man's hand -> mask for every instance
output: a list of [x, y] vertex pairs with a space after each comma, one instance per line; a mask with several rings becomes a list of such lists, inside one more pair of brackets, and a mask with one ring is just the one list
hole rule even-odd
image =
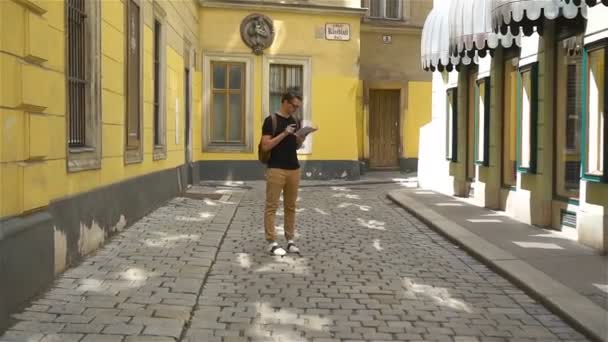
[[290, 134], [294, 134], [296, 128], [296, 124], [291, 124], [286, 127], [284, 132], [288, 134], [288, 135]]

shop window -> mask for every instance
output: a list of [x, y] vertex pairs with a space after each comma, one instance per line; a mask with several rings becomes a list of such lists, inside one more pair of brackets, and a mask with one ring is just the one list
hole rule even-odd
[[503, 105], [503, 111], [502, 154], [503, 158], [502, 167], [502, 183], [503, 187], [512, 187], [516, 186], [517, 163], [517, 89], [518, 80], [517, 58], [513, 58], [505, 61], [504, 66]]
[[537, 134], [538, 82], [538, 64], [534, 63], [520, 68], [518, 92], [518, 171], [525, 173], [536, 173], [537, 151]]
[[586, 88], [586, 100], [584, 113], [585, 113], [583, 125], [584, 129], [583, 134], [584, 151], [583, 166], [584, 176], [587, 180], [601, 182], [608, 182], [608, 177], [606, 172], [608, 160], [607, 155], [607, 139], [606, 134], [608, 122], [606, 119], [606, 112], [607, 108], [606, 99], [606, 63], [608, 55], [606, 50], [608, 45], [608, 40], [604, 40], [587, 47]]
[[475, 109], [475, 148], [476, 164], [484, 166], [489, 166], [489, 148], [490, 116], [490, 78], [486, 77], [477, 81], [476, 86]]
[[564, 198], [577, 199], [579, 195], [581, 164], [581, 148], [582, 96], [582, 56], [568, 54], [566, 50], [561, 50], [565, 52], [557, 54], [557, 84], [555, 138], [556, 178], [555, 185], [556, 195]]
[[446, 159], [453, 162], [457, 162], [457, 142], [458, 140], [457, 135], [458, 131], [457, 110], [457, 88], [451, 88], [447, 90], [447, 96], [446, 129], [446, 139], [445, 143], [446, 147]]

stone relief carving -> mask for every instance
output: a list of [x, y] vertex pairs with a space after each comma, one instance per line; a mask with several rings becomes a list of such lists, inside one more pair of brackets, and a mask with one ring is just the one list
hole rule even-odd
[[253, 53], [257, 55], [261, 55], [264, 49], [268, 48], [273, 43], [274, 37], [274, 28], [272, 20], [265, 15], [256, 13], [250, 15], [243, 19], [240, 29], [241, 36], [245, 44], [251, 48]]

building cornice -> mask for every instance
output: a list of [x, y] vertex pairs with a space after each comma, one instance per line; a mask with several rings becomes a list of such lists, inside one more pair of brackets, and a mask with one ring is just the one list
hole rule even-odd
[[217, 8], [236, 9], [259, 10], [270, 10], [290, 12], [301, 12], [317, 14], [350, 15], [362, 16], [366, 14], [367, 9], [363, 8], [353, 8], [337, 6], [326, 6], [313, 4], [299, 3], [301, 2], [281, 3], [276, 2], [272, 3], [264, 1], [238, 0], [198, 0], [200, 6], [204, 8]]

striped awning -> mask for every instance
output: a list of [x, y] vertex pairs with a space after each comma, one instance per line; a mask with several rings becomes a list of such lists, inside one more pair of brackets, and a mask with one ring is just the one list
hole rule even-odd
[[449, 14], [450, 34], [450, 50], [453, 55], [464, 56], [466, 53], [469, 57], [473, 57], [476, 51], [481, 57], [485, 56], [488, 50], [497, 48], [500, 45], [506, 48], [520, 44], [520, 34], [513, 35], [509, 30], [505, 34], [499, 33], [494, 33], [492, 25], [492, 0], [451, 0]]
[[500, 32], [505, 34], [509, 31], [513, 34], [517, 34], [521, 32], [526, 35], [531, 35], [534, 31], [535, 27], [541, 28], [543, 19], [553, 20], [561, 17], [568, 19], [576, 19], [579, 15], [586, 18], [587, 14], [587, 6], [581, 3], [577, 4], [572, 1], [568, 2], [565, 0], [492, 0], [492, 26], [496, 32]]
[[[601, 3], [607, 6], [608, 6], [608, 0], [584, 0], [585, 3], [589, 6], [591, 7]], [[565, 0], [567, 4], [568, 3], [572, 2], [576, 5], [580, 5], [583, 1], [583, 0]]]
[[[449, 10], [449, 6], [440, 6], [432, 9], [425, 21], [422, 32], [421, 43], [421, 62], [423, 70], [432, 71], [438, 70], [441, 71], [446, 70], [450, 71], [461, 62], [461, 57], [450, 55], [450, 37]], [[471, 58], [463, 58], [462, 61], [470, 63]]]

